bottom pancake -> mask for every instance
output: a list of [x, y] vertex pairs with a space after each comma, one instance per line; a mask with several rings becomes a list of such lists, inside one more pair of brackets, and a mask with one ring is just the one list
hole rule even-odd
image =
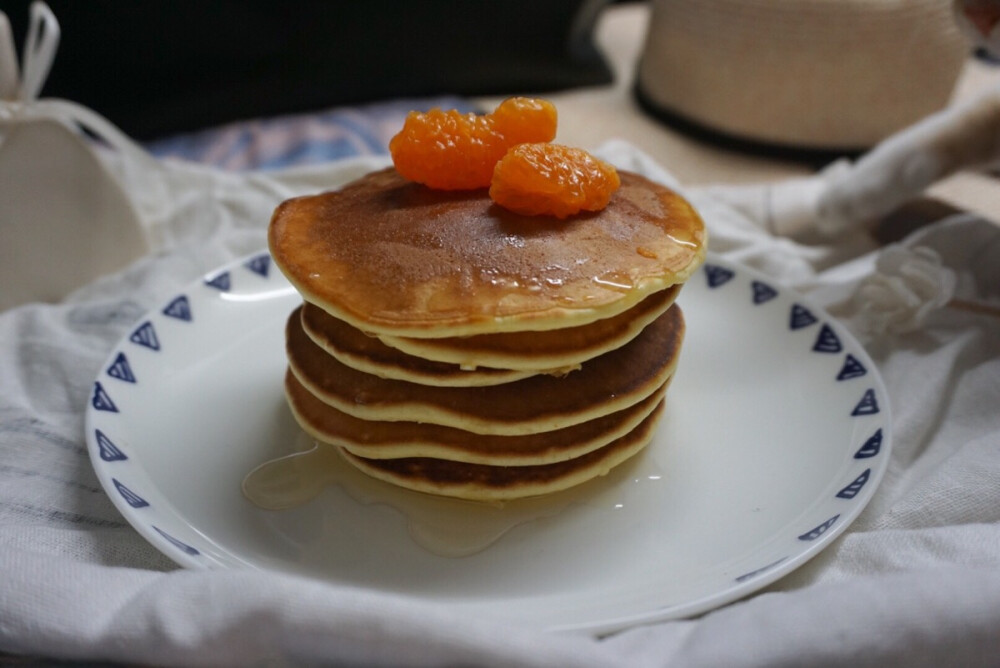
[[576, 458], [549, 464], [526, 466], [498, 466], [460, 462], [431, 458], [370, 459], [359, 457], [342, 448], [340, 452], [346, 461], [372, 477], [415, 491], [469, 500], [489, 502], [505, 501], [561, 491], [606, 474], [613, 468], [640, 452], [651, 440], [663, 411], [663, 399], [653, 411], [634, 429], [605, 446]]

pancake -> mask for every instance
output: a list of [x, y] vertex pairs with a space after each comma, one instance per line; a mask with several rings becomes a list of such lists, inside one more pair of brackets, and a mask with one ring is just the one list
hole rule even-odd
[[574, 327], [534, 332], [512, 332], [434, 339], [420, 339], [382, 335], [380, 339], [392, 347], [419, 358], [457, 364], [466, 369], [486, 367], [553, 373], [565, 373], [578, 367], [582, 362], [619, 347], [632, 339], [647, 325], [666, 311], [674, 302], [682, 286], [676, 285], [647, 297], [634, 307], [617, 315]]
[[563, 377], [538, 375], [502, 385], [479, 387], [438, 387], [382, 378], [352, 369], [325, 352], [306, 335], [302, 327], [299, 306], [289, 318], [286, 329], [286, 351], [290, 369], [304, 386], [319, 399], [343, 412], [361, 419], [433, 423], [482, 434], [518, 435], [558, 429], [613, 413], [639, 402], [661, 387], [672, 374], [678, 360], [684, 333], [684, 321], [680, 308], [675, 305], [627, 344], [584, 363], [581, 369]]
[[342, 447], [357, 456], [372, 459], [427, 457], [463, 462], [508, 466], [542, 465], [579, 457], [605, 445], [629, 432], [650, 414], [666, 393], [667, 383], [641, 402], [615, 413], [562, 429], [519, 436], [500, 436], [475, 434], [459, 429], [426, 423], [374, 421], [358, 419], [334, 408], [316, 398], [288, 370], [285, 382], [286, 398], [296, 420], [312, 437], [321, 442]]
[[662, 400], [651, 413], [636, 428], [607, 445], [580, 457], [555, 463], [531, 466], [496, 466], [458, 462], [431, 458], [365, 459], [340, 449], [345, 460], [370, 476], [411, 490], [478, 501], [495, 502], [562, 491], [603, 475], [642, 450], [653, 437], [655, 427], [662, 413]]
[[539, 331], [573, 327], [621, 314], [653, 293], [684, 282], [704, 259], [706, 235], [701, 219], [684, 199], [665, 187], [630, 172], [620, 171], [621, 185], [605, 209], [560, 221], [550, 217], [517, 215], [493, 204], [486, 191], [438, 191], [407, 181], [391, 168], [367, 175], [337, 191], [286, 200], [275, 209], [269, 228], [269, 246], [276, 264], [305, 299], [364, 332], [416, 338], [436, 338], [516, 331]]
[[456, 364], [431, 360], [408, 354], [388, 346], [376, 337], [370, 336], [348, 324], [331, 316], [320, 308], [304, 302], [301, 314], [303, 329], [312, 341], [343, 364], [356, 370], [383, 378], [402, 380], [422, 384], [452, 387], [466, 387], [501, 384], [530, 376], [536, 372], [480, 367], [467, 370]]
[[645, 447], [652, 438], [679, 357], [685, 331], [684, 315], [675, 302], [683, 284], [704, 260], [706, 232], [699, 216], [680, 195], [635, 173], [619, 171], [621, 185], [604, 209], [559, 220], [548, 216], [521, 216], [492, 203], [487, 190], [442, 191], [409, 182], [391, 168], [368, 174], [336, 191], [286, 200], [276, 208], [267, 234], [272, 258], [305, 301], [287, 318], [285, 398], [298, 424], [317, 441], [336, 448], [346, 461], [370, 476], [412, 490], [479, 501], [499, 501], [560, 491], [604, 474]]
[[330, 315], [313, 304], [305, 303], [302, 310], [303, 328], [311, 339], [340, 361], [353, 368], [383, 377], [433, 385], [456, 386], [492, 385], [515, 380], [537, 373], [563, 374], [576, 369], [586, 360], [623, 345], [636, 336], [644, 327], [670, 307], [682, 286], [673, 286], [648, 297], [624, 313], [577, 327], [537, 332], [513, 332], [438, 339], [417, 339], [384, 335], [380, 337], [370, 336]]

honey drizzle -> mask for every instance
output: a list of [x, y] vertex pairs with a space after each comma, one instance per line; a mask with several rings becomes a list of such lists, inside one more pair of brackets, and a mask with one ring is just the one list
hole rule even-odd
[[562, 492], [494, 504], [455, 499], [412, 491], [371, 478], [346, 462], [334, 447], [320, 444], [308, 450], [270, 460], [258, 466], [245, 477], [242, 487], [244, 496], [264, 510], [288, 510], [311, 502], [329, 485], [338, 485], [356, 502], [367, 505], [383, 504], [394, 508], [408, 519], [409, 536], [422, 548], [439, 556], [456, 558], [475, 554], [486, 549], [514, 527], [544, 518], [556, 516], [574, 505], [594, 505], [613, 510], [620, 509], [629, 490], [626, 479], [631, 475], [633, 482], [659, 479], [658, 475], [634, 476], [635, 460], [644, 459], [639, 455], [620, 465], [605, 476]]

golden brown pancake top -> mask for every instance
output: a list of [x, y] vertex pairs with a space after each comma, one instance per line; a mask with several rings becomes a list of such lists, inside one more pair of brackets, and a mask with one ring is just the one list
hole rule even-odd
[[305, 298], [358, 328], [377, 333], [416, 337], [457, 336], [502, 331], [544, 330], [584, 324], [622, 312], [650, 294], [686, 280], [704, 258], [705, 232], [700, 217], [681, 196], [634, 173], [620, 172], [622, 185], [604, 210], [563, 220], [541, 216], [519, 216], [492, 203], [486, 191], [438, 191], [407, 181], [390, 168], [367, 175], [337, 191], [287, 200], [276, 208], [269, 229], [269, 245], [276, 263]]

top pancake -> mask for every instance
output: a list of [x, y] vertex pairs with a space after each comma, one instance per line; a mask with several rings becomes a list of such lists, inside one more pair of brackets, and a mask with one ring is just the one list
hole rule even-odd
[[685, 281], [704, 259], [706, 231], [697, 213], [677, 193], [630, 172], [619, 172], [622, 184], [604, 210], [559, 221], [553, 217], [516, 215], [492, 203], [486, 191], [438, 191], [407, 181], [391, 168], [366, 175], [341, 190], [287, 200], [276, 208], [269, 229], [269, 246], [276, 264], [307, 300], [359, 329], [373, 333], [423, 338], [471, 335], [494, 332], [550, 330], [585, 324], [621, 313], [653, 293]]

